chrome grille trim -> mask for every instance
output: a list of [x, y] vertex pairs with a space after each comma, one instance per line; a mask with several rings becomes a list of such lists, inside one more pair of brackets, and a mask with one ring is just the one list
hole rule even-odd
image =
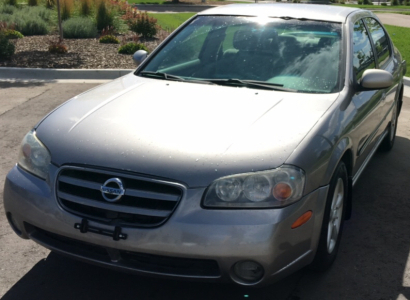
[[123, 206], [112, 204], [108, 202], [106, 203], [98, 202], [100, 201], [89, 200], [86, 198], [71, 195], [66, 193], [60, 192], [59, 195], [60, 199], [64, 199], [66, 201], [74, 202], [80, 204], [97, 208], [109, 210], [115, 212], [135, 214], [142, 215], [146, 215], [160, 217], [165, 217], [169, 216], [170, 212], [161, 210], [156, 210], [136, 208], [127, 206]]
[[[58, 173], [56, 183], [56, 197], [61, 207], [65, 210], [76, 215], [104, 223], [128, 227], [154, 227], [163, 224], [172, 214], [185, 194], [186, 188], [181, 184], [124, 173], [88, 168], [72, 166], [63, 166]], [[119, 178], [124, 182], [125, 194], [118, 202], [108, 202], [104, 199], [100, 190], [105, 181], [114, 177]]]

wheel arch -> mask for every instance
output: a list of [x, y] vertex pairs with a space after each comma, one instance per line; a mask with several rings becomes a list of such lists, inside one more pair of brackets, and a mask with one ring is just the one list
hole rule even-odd
[[329, 161], [329, 165], [325, 174], [325, 178], [330, 179], [335, 171], [340, 162], [344, 163], [346, 167], [348, 175], [348, 184], [349, 190], [348, 190], [346, 211], [345, 215], [345, 219], [350, 219], [352, 210], [352, 203], [353, 175], [354, 157], [353, 152], [351, 148], [352, 147], [352, 143], [349, 137], [344, 137], [346, 138], [341, 139], [335, 148], [333, 152]]

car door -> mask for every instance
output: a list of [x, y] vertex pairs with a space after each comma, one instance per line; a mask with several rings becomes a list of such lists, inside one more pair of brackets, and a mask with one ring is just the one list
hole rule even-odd
[[[397, 79], [399, 75], [396, 69], [398, 69], [398, 65], [394, 63], [392, 52], [392, 45], [390, 40], [387, 34], [382, 26], [376, 19], [368, 17], [369, 18], [363, 18], [370, 36], [373, 47], [375, 53], [377, 66], [380, 69], [385, 70], [389, 72]], [[381, 119], [385, 120], [391, 109], [394, 103], [397, 85], [393, 85], [393, 86], [383, 90], [382, 99], [380, 106]], [[382, 131], [385, 128], [381, 128]]]
[[[353, 123], [354, 129], [352, 133], [356, 159], [356, 163], [353, 172], [355, 174], [368, 156], [374, 147], [381, 132], [379, 131], [382, 125], [381, 108], [381, 104], [385, 95], [384, 90], [368, 90], [366, 91], [359, 91], [354, 94], [352, 101], [357, 109], [357, 113], [354, 118]], [[358, 87], [360, 80], [365, 70], [377, 68], [377, 62], [374, 52], [374, 48], [371, 41], [370, 36], [363, 20], [358, 20], [353, 27], [353, 34], [352, 38], [353, 42], [353, 69], [354, 79]]]

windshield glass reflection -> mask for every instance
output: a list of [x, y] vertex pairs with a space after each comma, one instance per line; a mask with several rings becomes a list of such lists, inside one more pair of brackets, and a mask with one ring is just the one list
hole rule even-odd
[[241, 17], [227, 16], [199, 16], [183, 29], [154, 56], [142, 70], [147, 71], [164, 73], [181, 77], [187, 80], [230, 79], [249, 80], [275, 84], [288, 89], [305, 92], [331, 93], [338, 90], [341, 44], [341, 25], [335, 23], [278, 19], [272, 18]]

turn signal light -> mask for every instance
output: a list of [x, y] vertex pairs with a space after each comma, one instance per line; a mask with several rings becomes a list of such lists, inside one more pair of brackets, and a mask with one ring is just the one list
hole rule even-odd
[[286, 183], [280, 182], [275, 185], [272, 191], [272, 195], [278, 200], [284, 201], [291, 197], [292, 193], [292, 188]]
[[313, 214], [312, 211], [307, 211], [302, 215], [292, 224], [291, 228], [293, 229], [299, 227], [304, 224], [310, 219]]

